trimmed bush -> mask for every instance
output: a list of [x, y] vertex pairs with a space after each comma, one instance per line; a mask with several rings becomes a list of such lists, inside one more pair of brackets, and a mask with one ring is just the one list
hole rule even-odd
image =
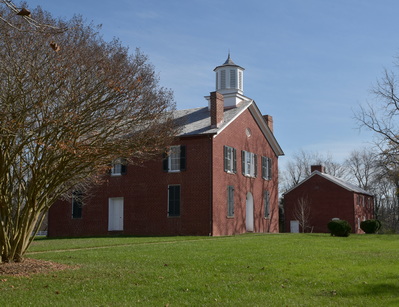
[[347, 221], [343, 220], [332, 220], [334, 221], [330, 221], [327, 226], [330, 231], [332, 236], [348, 237], [352, 229], [350, 225]]
[[367, 234], [373, 234], [377, 232], [381, 227], [381, 223], [379, 220], [373, 219], [369, 219], [371, 220], [366, 220], [361, 222], [360, 224], [360, 228]]

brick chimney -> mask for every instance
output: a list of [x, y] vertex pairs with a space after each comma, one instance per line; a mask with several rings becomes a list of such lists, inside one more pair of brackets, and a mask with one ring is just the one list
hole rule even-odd
[[210, 108], [211, 126], [212, 128], [216, 128], [220, 126], [220, 125], [223, 121], [224, 105], [224, 100], [223, 95], [218, 92], [215, 91], [210, 93]]
[[311, 165], [311, 173], [315, 171], [320, 171], [318, 172], [324, 173], [324, 166], [320, 165]]
[[263, 115], [264, 120], [266, 121], [267, 125], [271, 131], [272, 133], [273, 131], [273, 117], [270, 115]]

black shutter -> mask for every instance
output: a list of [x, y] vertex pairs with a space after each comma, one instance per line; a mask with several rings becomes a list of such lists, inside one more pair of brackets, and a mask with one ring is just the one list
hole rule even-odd
[[261, 158], [261, 162], [262, 168], [261, 166], [262, 174], [262, 178], [265, 179], [266, 179], [266, 167], [265, 169], [266, 164], [265, 166], [266, 160], [265, 162], [266, 158], [262, 156]]
[[127, 164], [125, 164], [126, 162], [125, 163], [121, 165], [121, 173], [122, 175], [126, 175], [127, 173]]
[[180, 170], [186, 170], [186, 146], [182, 145], [181, 147], [180, 145]]
[[168, 172], [169, 168], [168, 170], [168, 157], [166, 153], [163, 153], [163, 171]]
[[243, 154], [241, 154], [242, 158], [242, 174], [245, 175], [245, 151], [240, 152]]
[[254, 154], [254, 177], [257, 177], [257, 156], [258, 155]]
[[268, 158], [268, 177], [267, 179], [271, 180], [272, 178], [272, 159], [270, 158]]
[[233, 173], [236, 173], [237, 172], [236, 161], [236, 150], [237, 149], [233, 148], [233, 162], [232, 160], [233, 166]]
[[227, 212], [228, 210], [227, 214], [229, 217], [233, 217], [234, 215], [234, 187], [232, 186], [228, 186], [227, 191], [227, 200], [228, 207]]
[[227, 157], [228, 153], [227, 146], [224, 146], [224, 171], [226, 172], [228, 171], [227, 166]]
[[168, 216], [180, 216], [180, 186], [169, 186], [168, 205]]
[[83, 197], [83, 193], [79, 191], [74, 191], [72, 195], [72, 218], [75, 219], [82, 218], [82, 213]]

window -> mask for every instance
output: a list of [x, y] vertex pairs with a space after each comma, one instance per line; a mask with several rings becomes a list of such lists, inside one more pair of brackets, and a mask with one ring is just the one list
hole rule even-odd
[[242, 151], [242, 172], [244, 176], [255, 177], [257, 176], [257, 155], [253, 153], [245, 151]]
[[168, 188], [168, 216], [171, 217], [175, 217], [180, 216], [180, 185], [169, 185]]
[[80, 191], [74, 191], [72, 195], [72, 217], [73, 219], [77, 219], [82, 218], [82, 214], [83, 198], [83, 193]]
[[228, 146], [224, 146], [224, 168], [225, 172], [232, 173], [236, 173], [236, 149], [233, 148]]
[[111, 176], [118, 176], [125, 175], [127, 170], [127, 164], [126, 159], [121, 158], [117, 158], [112, 164], [111, 172]]
[[227, 203], [228, 207], [227, 216], [230, 217], [234, 217], [234, 187], [232, 186], [228, 186], [227, 189]]
[[170, 146], [168, 155], [164, 158], [163, 163], [163, 170], [167, 172], [178, 172], [184, 170], [185, 170], [186, 162], [186, 153], [185, 146]]
[[271, 158], [265, 157], [262, 156], [262, 178], [266, 180], [271, 180], [272, 178], [272, 162]]
[[270, 213], [270, 196], [269, 191], [264, 191], [264, 195], [263, 199], [264, 203], [264, 217], [267, 218], [269, 217]]

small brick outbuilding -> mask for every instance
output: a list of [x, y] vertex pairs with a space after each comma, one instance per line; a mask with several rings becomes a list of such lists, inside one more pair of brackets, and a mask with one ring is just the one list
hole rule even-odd
[[181, 132], [169, 149], [167, 155], [151, 161], [144, 162], [140, 165], [126, 165], [116, 160], [110, 174], [105, 176], [104, 184], [94, 189], [87, 204], [81, 205], [78, 197], [67, 201], [60, 201], [53, 205], [49, 212], [48, 236], [52, 237], [69, 236], [86, 236], [115, 234], [136, 235], [210, 235], [214, 236], [238, 234], [248, 232], [278, 232], [279, 217], [278, 212], [278, 159], [283, 153], [273, 133], [273, 122], [271, 116], [261, 114], [254, 100], [243, 95], [243, 68], [235, 64], [229, 56], [224, 64], [215, 68], [216, 76], [216, 91], [207, 96], [208, 106], [194, 109], [175, 111], [174, 115], [181, 127]]
[[[372, 194], [356, 186], [341, 179], [325, 173], [322, 165], [313, 165], [311, 168], [311, 175], [307, 178], [286, 192], [284, 196], [285, 232], [303, 232], [300, 221], [303, 216], [307, 214], [307, 220], [305, 232], [329, 233], [327, 225], [332, 219], [337, 218], [348, 221], [352, 228], [352, 233], [364, 233], [360, 228], [361, 221], [374, 218], [374, 198]], [[299, 212], [302, 204], [302, 214]]]

